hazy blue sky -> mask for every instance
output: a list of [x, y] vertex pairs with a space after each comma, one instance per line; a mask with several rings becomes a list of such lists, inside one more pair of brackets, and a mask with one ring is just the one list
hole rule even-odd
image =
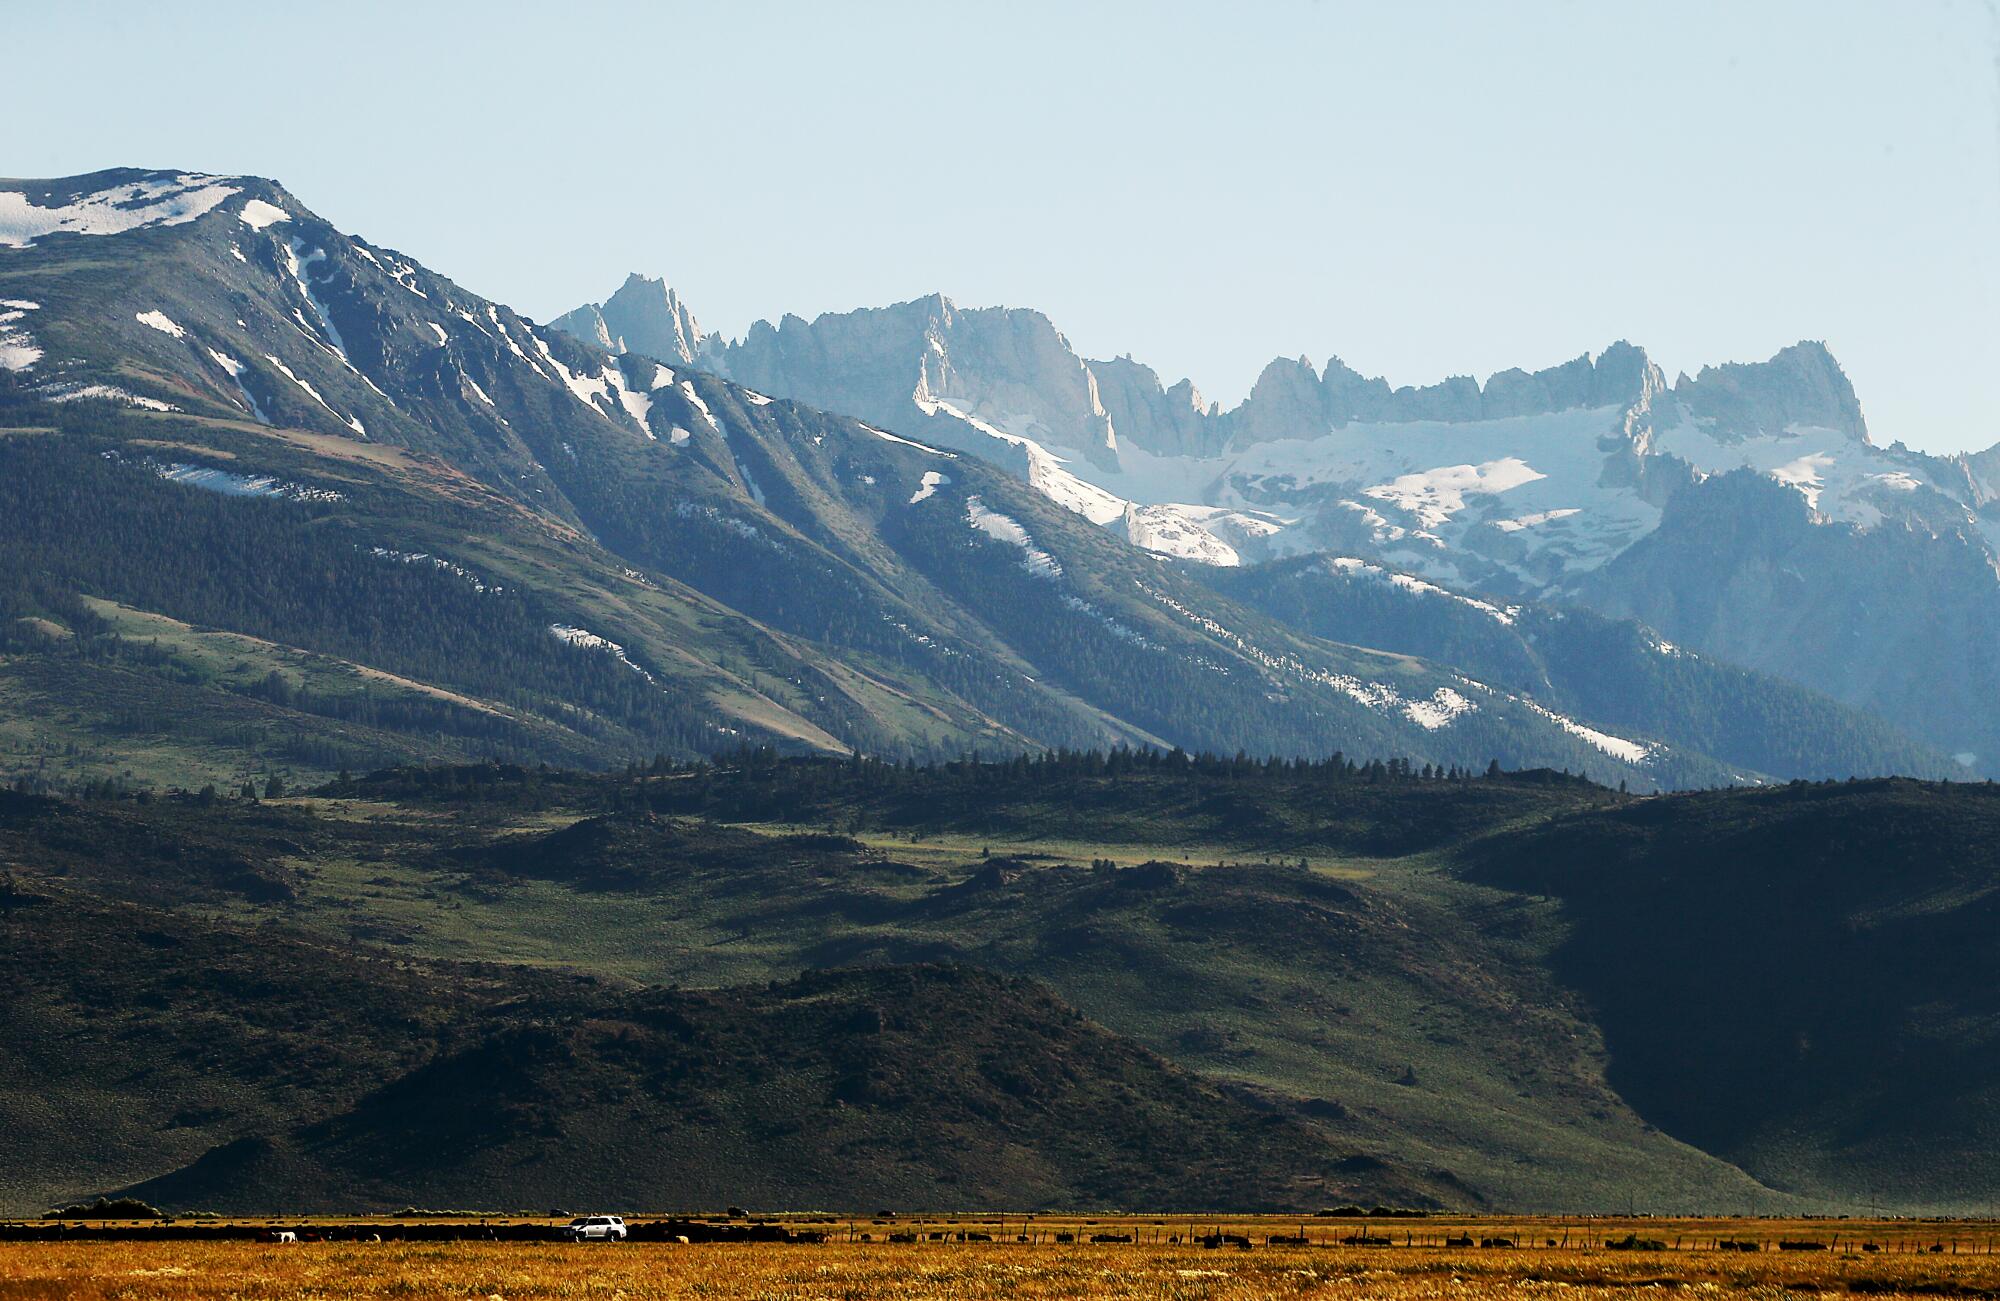
[[605, 295], [632, 269], [668, 276], [708, 326], [738, 335], [754, 318], [876, 304], [942, 289], [964, 303], [1039, 306], [1090, 356], [1127, 352], [1229, 403], [1274, 355], [1333, 354], [1400, 384], [1549, 364], [1628, 336], [1669, 369], [1764, 356], [1799, 338], [1825, 338], [1853, 377], [1876, 436], [1942, 452], [2000, 442], [2000, 21], [1994, 1], [1649, 3], [884, 4], [288, 3], [107, 3], [0, 0], [8, 83], [0, 172], [42, 177], [126, 164], [272, 175], [321, 214], [541, 319]]

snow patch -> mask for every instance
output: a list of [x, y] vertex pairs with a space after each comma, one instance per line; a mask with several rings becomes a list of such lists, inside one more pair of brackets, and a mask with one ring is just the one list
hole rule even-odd
[[507, 590], [496, 584], [490, 584], [469, 570], [444, 558], [426, 553], [409, 553], [379, 546], [370, 547], [370, 554], [378, 558], [404, 564], [419, 565], [426, 563], [465, 581], [479, 594], [499, 593]]
[[951, 482], [948, 477], [936, 471], [925, 471], [922, 476], [919, 487], [908, 500], [910, 505], [918, 504], [934, 495], [938, 487], [947, 485]]
[[278, 498], [300, 502], [337, 502], [345, 499], [342, 493], [332, 490], [281, 480], [274, 476], [248, 474], [183, 463], [149, 463], [151, 467], [160, 477], [176, 483], [228, 496]]
[[862, 429], [883, 440], [914, 448], [925, 453], [955, 460], [953, 453], [932, 448], [861, 422], [857, 422]]
[[177, 339], [185, 339], [186, 333], [181, 327], [162, 312], [156, 309], [136, 314], [135, 319], [142, 324]]
[[1428, 731], [1434, 731], [1447, 726], [1462, 715], [1476, 711], [1476, 705], [1464, 696], [1448, 687], [1438, 687], [1428, 699], [1410, 701], [1404, 707], [1403, 714], [1412, 722]]
[[310, 270], [315, 266], [327, 260], [327, 253], [322, 249], [315, 248], [308, 253], [303, 252], [305, 242], [293, 238], [285, 247], [286, 263], [304, 298], [313, 311], [334, 351], [342, 363], [352, 370], [356, 370], [350, 359], [340, 332], [334, 324], [326, 306], [315, 292]]
[[653, 675], [641, 666], [631, 660], [622, 646], [584, 628], [563, 624], [550, 624], [549, 631], [554, 637], [573, 647], [610, 654], [621, 663], [643, 677], [649, 683], [654, 681]]
[[1052, 580], [1061, 576], [1063, 572], [1061, 565], [1055, 558], [1035, 546], [1031, 537], [1021, 525], [1010, 517], [987, 508], [978, 494], [966, 498], [967, 522], [976, 530], [994, 539], [1018, 547], [1023, 554], [1022, 566], [1029, 574]]
[[206, 352], [232, 380], [240, 397], [255, 419], [261, 424], [269, 425], [271, 421], [256, 398], [244, 383], [243, 378], [248, 368], [235, 357], [209, 347]]
[[721, 426], [706, 404], [689, 381], [682, 380], [679, 386], [688, 403], [694, 407], [705, 422], [716, 432], [721, 433]]
[[36, 345], [30, 332], [18, 324], [28, 311], [39, 310], [39, 304], [28, 300], [16, 299], [0, 299], [0, 330], [0, 369], [16, 372], [25, 371], [34, 365], [43, 355], [42, 349]]
[[1593, 729], [1541, 705], [1530, 698], [1517, 698], [1524, 707], [1556, 724], [1560, 728], [1606, 754], [1629, 764], [1644, 764], [1654, 754], [1654, 747], [1622, 738]]
[[1560, 508], [1531, 514], [1514, 518], [1492, 521], [1493, 526], [1504, 533], [1513, 533], [1532, 528], [1580, 514], [1580, 508]]
[[119, 402], [155, 411], [176, 412], [183, 408], [158, 399], [135, 394], [122, 388], [100, 383], [65, 382], [46, 385], [34, 390], [36, 394], [58, 404], [87, 399], [99, 399]]
[[637, 424], [641, 431], [652, 437], [648, 428], [648, 423], [652, 400], [649, 393], [634, 390], [628, 386], [623, 373], [615, 362], [607, 362], [602, 373], [605, 380], [615, 394], [619, 403]]
[[259, 198], [252, 198], [245, 203], [238, 215], [243, 224], [251, 229], [260, 231], [275, 223], [288, 222], [291, 218], [283, 209]]

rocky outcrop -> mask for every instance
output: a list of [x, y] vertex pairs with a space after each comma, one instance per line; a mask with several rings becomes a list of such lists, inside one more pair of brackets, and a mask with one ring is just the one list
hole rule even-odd
[[1782, 433], [1794, 426], [1831, 428], [1866, 443], [1868, 436], [1860, 405], [1849, 380], [1823, 343], [1808, 340], [1784, 349], [1764, 363], [1731, 363], [1703, 368], [1696, 377], [1680, 376], [1674, 387], [1675, 396], [1699, 417], [1712, 420], [1717, 433], [1740, 436]]
[[1096, 380], [1100, 402], [1112, 421], [1114, 433], [1122, 445], [1138, 447], [1154, 455], [1206, 457], [1218, 450], [1212, 440], [1218, 428], [1218, 407], [1206, 401], [1190, 380], [1184, 378], [1170, 388], [1163, 386], [1156, 372], [1127, 355], [1109, 360], [1092, 360], [1086, 364]]
[[1099, 399], [1095, 377], [1045, 315], [1031, 310], [1001, 308], [961, 309], [941, 293], [884, 308], [823, 315], [810, 322], [788, 314], [776, 329], [761, 321], [739, 342], [711, 347], [704, 362], [739, 383], [894, 427], [910, 423], [918, 394], [927, 405], [941, 402], [1007, 432], [1107, 464], [1115, 461], [1116, 445], [1112, 421]]
[[1483, 387], [1470, 377], [1454, 376], [1431, 386], [1392, 388], [1382, 379], [1363, 376], [1336, 357], [1330, 358], [1323, 373], [1316, 373], [1307, 358], [1274, 362], [1266, 368], [1243, 405], [1218, 417], [1228, 446], [1241, 447], [1267, 441], [1315, 437], [1351, 423], [1466, 422], [1538, 415], [1586, 407], [1611, 406], [1628, 408], [1646, 403], [1665, 389], [1664, 377], [1640, 348], [1620, 340], [1594, 359], [1587, 355], [1535, 373], [1513, 368], [1493, 375]]
[[619, 353], [632, 352], [666, 361], [693, 363], [704, 344], [704, 336], [695, 318], [675, 290], [663, 280], [645, 278], [633, 272], [615, 294], [602, 304], [588, 304], [553, 320], [551, 326], [591, 344]]

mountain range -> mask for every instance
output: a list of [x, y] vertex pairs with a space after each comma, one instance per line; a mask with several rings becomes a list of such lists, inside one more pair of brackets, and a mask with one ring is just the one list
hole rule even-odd
[[[1403, 757], [1440, 767], [1555, 766], [1650, 788], [1892, 771], [1947, 776], [1973, 742], [1876, 708], [1632, 625], [1614, 662], [1598, 661], [1557, 614], [1568, 590], [1551, 582], [1488, 595], [1473, 584], [1466, 488], [1417, 485], [1359, 497], [1424, 528], [1373, 547], [1366, 600], [1406, 601], [1414, 613], [1385, 645], [1325, 607], [1241, 600], [1176, 551], [1238, 561], [1338, 540], [1326, 530], [1358, 512], [1332, 479], [1268, 474], [1251, 490], [1242, 456], [1344, 442], [1253, 437], [1250, 411], [1277, 411], [1267, 384], [1233, 415], [1202, 414], [1174, 452], [1165, 432], [1120, 434], [1106, 384], [1033, 312], [960, 312], [943, 299], [714, 341], [665, 285], [637, 280], [558, 331], [453, 284], [404, 254], [335, 229], [270, 180], [122, 170], [57, 181], [0, 182], [0, 405], [8, 567], [0, 695], [11, 705], [10, 769], [101, 776], [287, 771], [300, 777], [417, 758], [509, 757], [596, 764], [766, 742], [808, 750], [913, 755], [1091, 746]], [[1572, 458], [1629, 464], [1641, 487], [1600, 490], [1618, 510], [1659, 515], [1616, 560], [1670, 587], [1673, 558], [1644, 562], [1727, 474], [1670, 493], [1673, 457], [1604, 452], [1590, 436]], [[1241, 453], [1202, 504], [1142, 504], [1101, 485], [1190, 474], [1225, 428]], [[1642, 359], [1627, 353], [1535, 379], [1535, 392], [1659, 394]], [[1951, 579], [1976, 587], [1984, 534], [1964, 520], [1919, 549], [1939, 577], [1902, 585], [1906, 604]], [[1421, 427], [1470, 438], [1512, 421], [1551, 447], [1601, 406]], [[1477, 649], [1426, 633], [1433, 608], [1481, 614]], [[1433, 397], [1387, 395], [1371, 413], [1466, 414]], [[1670, 682], [1673, 696], [1610, 709], [1621, 684]], [[1455, 585], [1421, 576], [1419, 544], [1454, 566]], [[1827, 541], [1872, 556], [1887, 524]], [[1786, 556], [1825, 534], [1794, 492], [1804, 536]], [[1565, 570], [1557, 553], [1508, 571]], [[1521, 658], [1523, 617], [1539, 648]]]
[[1133, 358], [1083, 359], [1045, 316], [1030, 310], [960, 307], [941, 294], [884, 308], [758, 323], [736, 342], [705, 333], [665, 283], [633, 276], [607, 302], [560, 319], [563, 329], [616, 320], [592, 337], [671, 339], [686, 357], [747, 385], [841, 411], [1007, 468], [1057, 502], [1144, 548], [1210, 566], [1245, 566], [1306, 553], [1350, 561], [1502, 605], [1534, 600], [1642, 622], [1669, 643], [1831, 695], [1952, 756], [1962, 773], [1991, 773], [2000, 745], [1992, 699], [2000, 678], [1992, 641], [2000, 626], [2000, 450], [1945, 459], [1872, 442], [1855, 391], [1824, 344], [1803, 341], [1760, 363], [1715, 365], [1670, 381], [1643, 350], [1623, 341], [1552, 367], [1394, 389], [1333, 359], [1271, 362], [1240, 406], [1222, 411], [1185, 380], [1170, 387]]

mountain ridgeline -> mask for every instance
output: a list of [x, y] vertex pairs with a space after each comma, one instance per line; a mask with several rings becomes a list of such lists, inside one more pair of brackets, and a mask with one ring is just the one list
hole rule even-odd
[[[137, 753], [156, 775], [193, 762], [226, 781], [279, 767], [305, 777], [420, 758], [542, 758], [597, 765], [660, 752], [685, 757], [751, 742], [917, 756], [1127, 744], [1229, 752], [1395, 756], [1443, 766], [1555, 766], [1648, 788], [1854, 771], [1945, 772], [1950, 762], [1817, 700], [1780, 709], [1801, 736], [1787, 763], [1759, 767], [1764, 750], [1673, 728], [1673, 710], [1637, 710], [1624, 731], [1410, 645], [1377, 648], [1241, 604], [981, 458], [715, 378], [679, 359], [699, 330], [675, 297], [638, 281], [599, 311], [604, 337], [588, 343], [465, 291], [396, 251], [336, 231], [267, 180], [128, 172], [20, 185], [27, 211], [47, 218], [0, 258], [15, 345], [0, 394], [8, 517], [1, 691], [23, 718], [67, 705], [9, 760], [14, 770], [123, 774]], [[616, 349], [637, 339], [675, 354], [664, 360]], [[1681, 678], [1726, 705], [1698, 667]]]

